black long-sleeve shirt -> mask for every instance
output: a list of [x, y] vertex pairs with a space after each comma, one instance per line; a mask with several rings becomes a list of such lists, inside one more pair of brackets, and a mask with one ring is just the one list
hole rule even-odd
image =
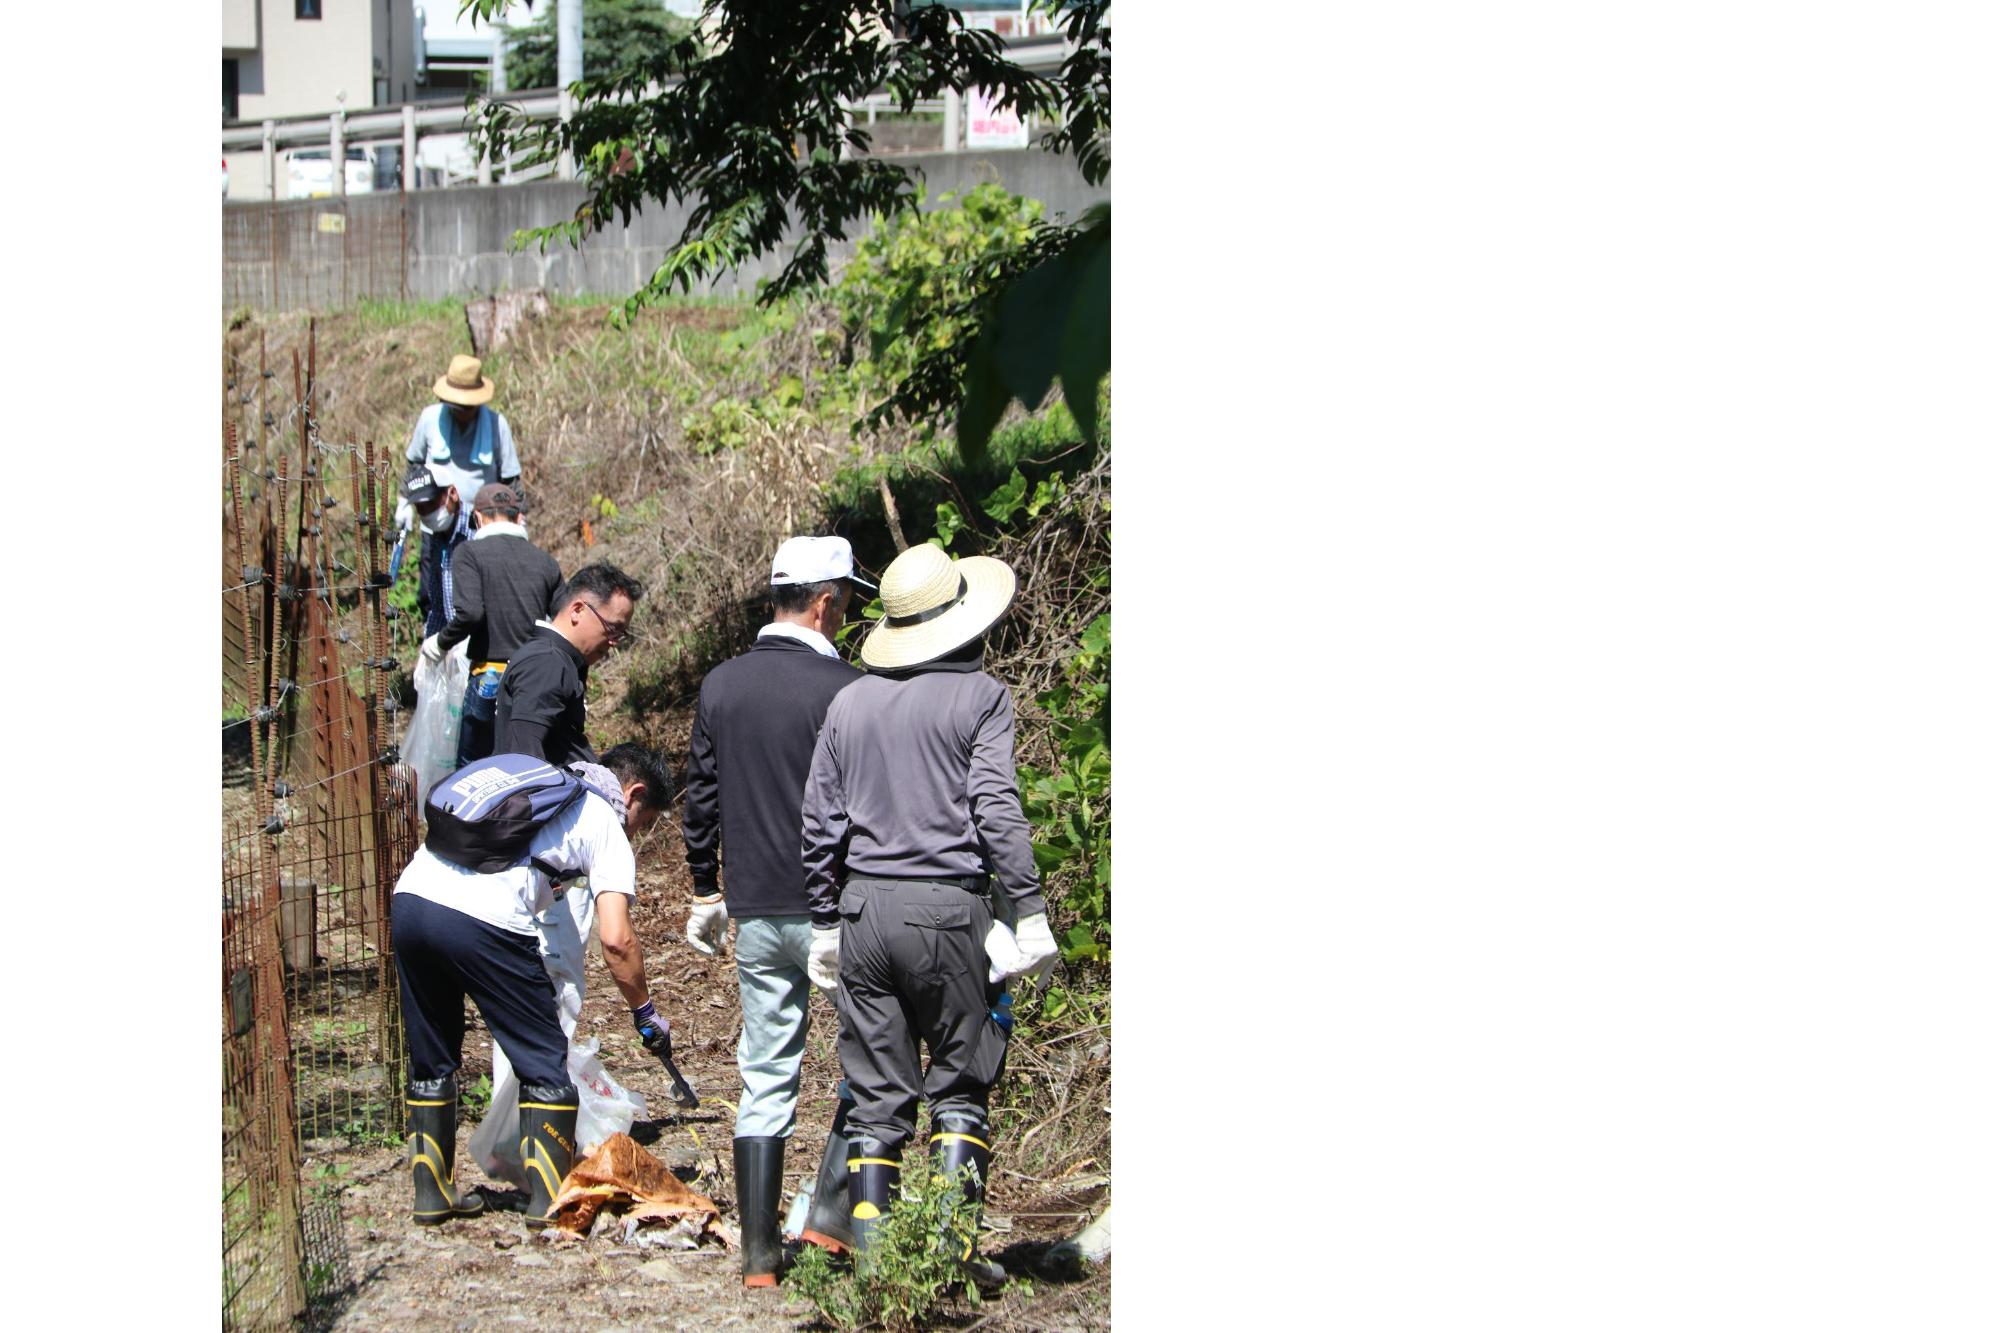
[[583, 655], [554, 629], [544, 626], [537, 629], [511, 660], [503, 678], [495, 715], [495, 753], [518, 753], [540, 758], [559, 766], [579, 761], [598, 762], [586, 736], [584, 699], [588, 667]]
[[482, 528], [455, 552], [453, 560], [453, 607], [450, 621], [438, 636], [440, 647], [447, 652], [462, 639], [467, 639], [470, 662], [509, 661], [532, 635], [537, 619], [552, 616], [563, 579], [555, 559], [529, 542], [517, 525], [508, 524], [496, 532], [494, 524]]
[[761, 637], [749, 651], [714, 668], [704, 680], [691, 733], [683, 821], [687, 858], [697, 894], [717, 891], [719, 846], [725, 859], [724, 897], [731, 916], [804, 915], [808, 912], [800, 837], [800, 810], [815, 741], [831, 699], [862, 676], [858, 669], [818, 653], [807, 643], [773, 634]]

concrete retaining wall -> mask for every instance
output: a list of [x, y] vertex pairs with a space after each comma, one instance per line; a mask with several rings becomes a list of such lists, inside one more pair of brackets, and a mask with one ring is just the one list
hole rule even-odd
[[[265, 311], [336, 306], [367, 296], [413, 300], [460, 299], [507, 289], [541, 286], [558, 293], [624, 295], [634, 291], [658, 268], [685, 221], [686, 209], [658, 204], [585, 240], [580, 250], [553, 243], [545, 254], [532, 249], [509, 255], [506, 241], [516, 230], [571, 218], [588, 193], [580, 182], [537, 182], [283, 203], [227, 204], [224, 209], [224, 306]], [[921, 172], [933, 207], [939, 196], [991, 180], [1016, 193], [1043, 201], [1049, 217], [1074, 217], [1110, 196], [1108, 187], [1087, 187], [1071, 160], [1031, 150], [913, 154], [894, 159]], [[783, 249], [749, 264], [709, 286], [719, 293], [749, 291], [760, 277], [775, 276], [789, 256]], [[851, 253], [852, 243], [835, 243], [833, 256]]]

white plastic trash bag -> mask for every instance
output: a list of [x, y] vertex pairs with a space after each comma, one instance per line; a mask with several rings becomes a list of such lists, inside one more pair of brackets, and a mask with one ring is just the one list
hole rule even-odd
[[[575, 1041], [575, 1028], [581, 1011], [587, 939], [594, 924], [594, 896], [579, 882], [537, 919], [543, 963], [555, 987], [559, 1017], [568, 1045], [568, 1072], [579, 1093], [576, 1155], [579, 1160], [615, 1133], [629, 1133], [634, 1121], [649, 1114], [643, 1095], [623, 1088], [606, 1072], [597, 1054], [600, 1045], [595, 1038]], [[493, 1050], [492, 1098], [488, 1110], [467, 1144], [471, 1158], [489, 1178], [525, 1189], [529, 1186], [520, 1160], [518, 1110], [520, 1082], [504, 1052], [495, 1044]]]
[[435, 666], [419, 655], [413, 677], [418, 699], [400, 747], [400, 757], [416, 774], [417, 800], [420, 808], [437, 782], [455, 770], [464, 698], [469, 676], [468, 641], [462, 640]]
[[[643, 1096], [616, 1083], [604, 1069], [596, 1053], [600, 1044], [594, 1037], [570, 1045], [568, 1063], [570, 1078], [578, 1088], [577, 1155], [579, 1160], [616, 1133], [629, 1133], [635, 1120], [647, 1114]], [[494, 1052], [493, 1098], [486, 1115], [470, 1139], [467, 1150], [489, 1179], [527, 1189], [529, 1184], [520, 1160], [518, 1107], [520, 1083], [503, 1051]], [[573, 1032], [573, 1020], [564, 1018], [565, 1029]]]

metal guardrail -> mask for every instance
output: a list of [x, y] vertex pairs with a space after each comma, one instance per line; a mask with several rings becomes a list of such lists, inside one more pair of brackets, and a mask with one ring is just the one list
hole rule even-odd
[[[220, 131], [223, 152], [262, 149], [266, 199], [278, 200], [277, 155], [280, 149], [327, 147], [332, 165], [331, 184], [335, 196], [346, 195], [346, 149], [361, 144], [401, 144], [402, 188], [415, 191], [418, 187], [418, 144], [425, 131], [461, 136], [473, 127], [464, 104], [409, 104], [379, 110], [263, 120], [260, 124], [225, 125]], [[1009, 57], [1022, 67], [1040, 73], [1054, 73], [1076, 48], [1059, 35], [1023, 39], [1006, 44]], [[499, 93], [492, 98], [518, 105], [530, 120], [568, 120], [574, 109], [573, 99], [565, 88]], [[953, 153], [962, 149], [962, 97], [949, 89], [944, 97], [916, 103], [914, 112], [943, 115], [940, 150]], [[568, 154], [552, 166], [518, 167], [511, 161], [497, 164], [502, 179], [512, 181], [552, 174], [567, 181], [576, 175]], [[888, 92], [843, 104], [850, 115], [865, 115], [871, 125], [879, 113], [901, 111]], [[496, 163], [481, 158], [472, 174], [445, 172], [445, 184], [492, 184]]]

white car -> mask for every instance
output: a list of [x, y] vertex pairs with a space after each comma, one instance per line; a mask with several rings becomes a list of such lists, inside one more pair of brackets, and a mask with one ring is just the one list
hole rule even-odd
[[222, 163], [222, 192], [224, 197], [227, 198], [229, 187], [229, 175], [227, 159], [225, 158]]
[[[295, 149], [288, 158], [288, 197], [293, 199], [327, 197], [334, 195], [330, 148]], [[349, 146], [345, 151], [346, 193], [353, 194], [373, 192], [375, 183], [375, 164], [367, 149]]]

